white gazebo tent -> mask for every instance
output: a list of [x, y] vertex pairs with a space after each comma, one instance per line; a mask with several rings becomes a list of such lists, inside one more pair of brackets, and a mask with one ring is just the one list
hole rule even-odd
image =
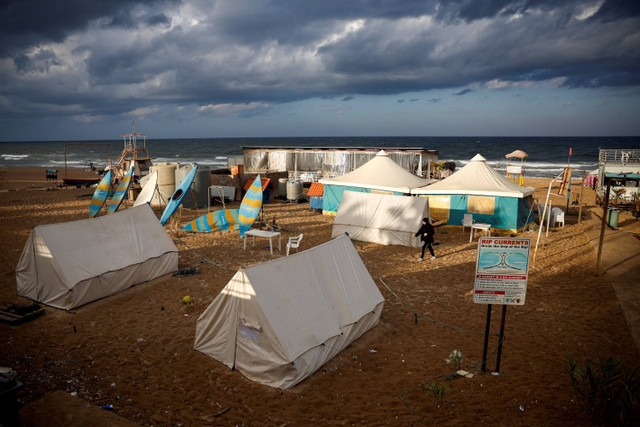
[[409, 195], [412, 189], [424, 186], [430, 183], [430, 180], [424, 179], [407, 171], [391, 159], [385, 151], [381, 150], [373, 159], [351, 172], [336, 178], [326, 179], [318, 181], [324, 185], [323, 208], [323, 214], [335, 215], [341, 202], [344, 191], [401, 195]]
[[462, 225], [464, 214], [471, 213], [476, 221], [491, 224], [492, 228], [516, 231], [533, 222], [534, 216], [531, 209], [533, 205], [532, 196], [535, 190], [531, 187], [522, 187], [512, 182], [489, 166], [483, 156], [477, 154], [469, 163], [446, 179], [428, 186], [412, 189], [412, 194], [429, 198], [431, 213], [435, 220], [447, 220], [448, 225]]

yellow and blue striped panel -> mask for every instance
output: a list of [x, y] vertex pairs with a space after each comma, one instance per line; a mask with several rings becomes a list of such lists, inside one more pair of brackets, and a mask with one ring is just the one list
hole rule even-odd
[[126, 194], [131, 181], [134, 169], [134, 166], [132, 165], [129, 171], [122, 180], [119, 184], [116, 191], [111, 199], [109, 204], [107, 208], [107, 214], [114, 213], [118, 209], [124, 198]]
[[239, 211], [239, 217], [238, 217], [240, 224], [239, 228], [241, 237], [244, 237], [244, 233], [249, 230], [262, 209], [263, 197], [261, 177], [258, 175], [253, 182], [242, 200]]
[[89, 217], [91, 218], [95, 217], [104, 205], [110, 189], [112, 172], [109, 170], [100, 182], [95, 191], [93, 195], [89, 209]]

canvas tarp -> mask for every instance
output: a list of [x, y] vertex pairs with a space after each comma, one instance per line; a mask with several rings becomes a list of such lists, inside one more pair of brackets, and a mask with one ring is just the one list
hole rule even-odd
[[337, 237], [347, 232], [350, 238], [355, 240], [371, 242], [387, 245], [400, 245], [412, 247], [418, 247], [422, 243], [413, 235], [420, 228], [421, 220], [426, 217], [430, 219], [429, 208], [429, 202], [428, 198], [365, 193], [345, 191], [333, 223], [332, 237]]
[[347, 235], [302, 252], [239, 270], [197, 320], [194, 349], [203, 353], [240, 372], [251, 380], [273, 387], [284, 389], [291, 387], [310, 375], [355, 340], [378, 323], [383, 305], [383, 298]]
[[27, 240], [16, 270], [17, 290], [19, 295], [60, 309], [71, 309], [101, 298], [114, 294], [132, 286], [177, 270], [178, 264], [178, 249], [159, 222], [152, 209], [147, 204], [100, 217], [57, 224], [41, 225], [34, 227]]

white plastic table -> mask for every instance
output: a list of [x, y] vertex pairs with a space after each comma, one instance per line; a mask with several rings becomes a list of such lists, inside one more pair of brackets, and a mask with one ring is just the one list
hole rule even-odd
[[471, 225], [470, 242], [472, 241], [475, 236], [475, 230], [484, 230], [485, 232], [485, 236], [490, 236], [491, 234], [491, 224], [483, 223], [475, 223]]
[[246, 245], [247, 237], [250, 236], [253, 238], [253, 245], [255, 248], [255, 241], [256, 237], [265, 238], [269, 239], [269, 248], [272, 256], [273, 254], [273, 245], [272, 240], [274, 237], [278, 237], [278, 243], [279, 245], [278, 250], [281, 251], [281, 232], [277, 232], [258, 230], [250, 230], [245, 232], [244, 237], [244, 248], [246, 251]]

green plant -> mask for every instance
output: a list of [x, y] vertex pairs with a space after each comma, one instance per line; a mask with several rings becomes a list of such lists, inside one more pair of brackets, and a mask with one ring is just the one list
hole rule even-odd
[[448, 363], [455, 363], [458, 370], [460, 369], [460, 365], [462, 360], [462, 355], [460, 351], [458, 350], [453, 350], [449, 357], [444, 360]]
[[595, 361], [587, 357], [584, 366], [579, 365], [572, 357], [568, 356], [566, 370], [570, 378], [572, 391], [584, 405], [586, 410], [589, 415], [614, 421], [620, 424], [627, 424], [637, 417], [639, 407], [638, 403], [640, 396], [640, 377], [637, 366], [628, 371], [619, 358], [605, 358], [598, 354]]
[[433, 394], [437, 404], [441, 403], [447, 390], [445, 384], [443, 379], [439, 384], [435, 382], [428, 383], [428, 387], [427, 392]]

